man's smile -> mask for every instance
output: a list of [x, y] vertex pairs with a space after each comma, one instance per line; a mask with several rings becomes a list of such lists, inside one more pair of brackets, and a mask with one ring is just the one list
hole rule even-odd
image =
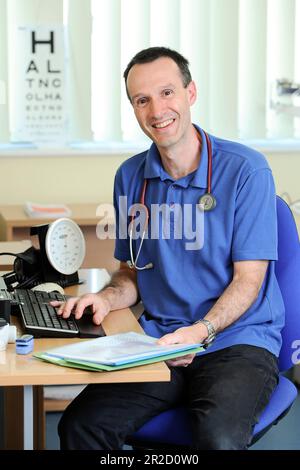
[[167, 127], [171, 125], [176, 120], [172, 118], [173, 119], [170, 119], [163, 121], [159, 123], [153, 124], [152, 127], [154, 127], [156, 129], [162, 129]]

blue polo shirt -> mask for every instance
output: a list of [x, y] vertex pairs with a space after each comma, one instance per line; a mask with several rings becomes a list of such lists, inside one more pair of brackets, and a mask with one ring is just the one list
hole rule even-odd
[[[284, 306], [274, 271], [274, 262], [277, 258], [277, 235], [276, 198], [272, 173], [264, 157], [254, 150], [240, 144], [210, 136], [212, 148], [212, 192], [217, 201], [216, 209], [202, 213], [204, 219], [199, 218], [197, 203], [207, 188], [208, 151], [203, 131], [195, 125], [201, 134], [203, 142], [199, 167], [192, 173], [175, 181], [163, 168], [157, 147], [153, 143], [149, 150], [129, 159], [120, 166], [115, 177], [114, 197], [117, 225], [117, 236], [114, 256], [121, 261], [130, 260], [129, 237], [124, 228], [130, 223], [129, 210], [132, 205], [140, 202], [144, 179], [148, 180], [145, 201], [151, 215], [151, 207], [171, 208], [167, 217], [164, 211], [159, 212], [158, 220], [162, 224], [151, 233], [155, 222], [150, 217], [148, 232], [143, 244], [138, 261], [138, 267], [153, 262], [153, 268], [137, 272], [138, 288], [145, 310], [139, 321], [147, 334], [158, 337], [194, 323], [206, 315], [233, 279], [233, 262], [244, 260], [270, 260], [266, 276], [258, 297], [249, 309], [235, 322], [217, 335], [216, 341], [203, 353], [215, 351], [235, 344], [247, 344], [265, 348], [277, 356], [281, 346], [281, 330], [284, 324]], [[140, 238], [133, 240], [134, 258], [138, 251], [140, 242]], [[123, 204], [125, 200], [119, 196], [127, 196], [127, 204]], [[168, 223], [164, 227], [163, 220], [165, 216]]]

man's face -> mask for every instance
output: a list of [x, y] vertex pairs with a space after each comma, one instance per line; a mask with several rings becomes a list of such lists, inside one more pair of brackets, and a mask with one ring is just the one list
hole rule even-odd
[[141, 128], [144, 132], [158, 147], [165, 148], [171, 148], [183, 139], [191, 123], [190, 106], [196, 101], [196, 89], [193, 81], [184, 89], [182, 76], [179, 68], [173, 60], [167, 57], [162, 57], [152, 62], [144, 64], [137, 64], [132, 67], [128, 75], [127, 82], [127, 86], [136, 117]]

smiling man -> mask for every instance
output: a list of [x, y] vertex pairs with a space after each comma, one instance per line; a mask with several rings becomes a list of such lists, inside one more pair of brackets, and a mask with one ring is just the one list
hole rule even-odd
[[[149, 150], [129, 159], [121, 165], [115, 177], [114, 198], [117, 220], [121, 217], [127, 221], [131, 235], [122, 238], [117, 234], [115, 256], [121, 263], [119, 271], [114, 274], [111, 284], [99, 293], [69, 300], [59, 308], [59, 314], [68, 317], [74, 308], [77, 319], [81, 316], [85, 307], [90, 305], [94, 311], [93, 320], [98, 325], [110, 311], [131, 306], [141, 299], [145, 310], [139, 321], [146, 333], [159, 339], [160, 344], [203, 342], [205, 350], [196, 356], [190, 355], [168, 361], [172, 381], [165, 383], [90, 385], [73, 401], [64, 414], [59, 426], [62, 449], [120, 449], [128, 437], [150, 418], [182, 402], [189, 409], [193, 434], [193, 447], [197, 449], [246, 449], [251, 441], [252, 430], [277, 383], [277, 358], [281, 345], [281, 332], [284, 322], [284, 307], [274, 271], [274, 261], [277, 257], [276, 200], [272, 174], [264, 157], [250, 148], [209, 135], [191, 120], [191, 108], [197, 97], [196, 86], [191, 77], [187, 60], [177, 52], [163, 47], [155, 47], [141, 51], [131, 60], [124, 73], [127, 93], [140, 127], [153, 142]], [[187, 235], [176, 236], [178, 220], [170, 217], [168, 237], [161, 227], [158, 237], [151, 238], [151, 208], [154, 204], [194, 209], [183, 213], [191, 226], [195, 226], [199, 212], [204, 213], [203, 244], [195, 244], [193, 251], [187, 249]], [[134, 221], [122, 212], [120, 198], [128, 198], [128, 206], [140, 203], [149, 216], [140, 237], [134, 237], [130, 229]]]
[[197, 131], [191, 124], [191, 115], [190, 108], [196, 100], [196, 87], [187, 70], [185, 79], [177, 65], [170, 57], [162, 57], [152, 62], [143, 64], [136, 64], [129, 69], [127, 79], [127, 93], [134, 109], [135, 115], [142, 130], [156, 145], [164, 164], [164, 169], [172, 176], [177, 179], [187, 175], [198, 167], [200, 156], [200, 141]]

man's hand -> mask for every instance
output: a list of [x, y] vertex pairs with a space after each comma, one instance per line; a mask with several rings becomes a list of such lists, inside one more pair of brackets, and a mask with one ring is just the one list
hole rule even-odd
[[[197, 324], [188, 327], [184, 327], [177, 329], [174, 333], [167, 334], [160, 338], [157, 343], [160, 345], [176, 344], [178, 343], [183, 344], [187, 344], [202, 343], [207, 336], [207, 330], [204, 324]], [[166, 361], [168, 365], [173, 367], [180, 366], [186, 367], [191, 364], [196, 354], [189, 354], [167, 361]]]
[[86, 294], [81, 297], [73, 297], [69, 299], [65, 302], [55, 301], [51, 301], [50, 304], [54, 307], [58, 308], [57, 314], [62, 316], [64, 318], [68, 318], [72, 312], [75, 316], [75, 319], [79, 319], [81, 318], [86, 307], [90, 307], [93, 315], [92, 318], [94, 324], [100, 325], [103, 320], [110, 310], [110, 303], [100, 294]]
[[138, 292], [136, 278], [136, 273], [127, 266], [127, 263], [121, 261], [120, 269], [113, 274], [110, 284], [104, 288], [101, 292], [94, 294], [86, 294], [80, 297], [72, 297], [65, 302], [53, 301], [49, 304], [58, 309], [56, 313], [64, 318], [68, 318], [71, 314], [71, 313], [75, 315], [75, 319], [80, 319], [82, 316], [85, 308], [90, 307], [93, 315], [92, 317], [93, 323], [99, 326], [107, 314], [112, 310], [116, 310], [128, 307], [136, 303], [138, 299]]

